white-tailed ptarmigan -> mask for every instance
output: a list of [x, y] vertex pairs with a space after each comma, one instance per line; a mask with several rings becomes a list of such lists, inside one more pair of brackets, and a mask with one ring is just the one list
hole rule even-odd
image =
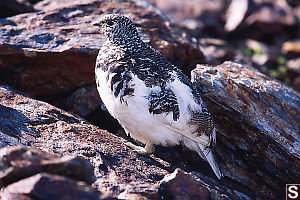
[[211, 115], [208, 111], [197, 90], [193, 85], [188, 77], [183, 74], [180, 70], [168, 62], [162, 55], [142, 41], [135, 26], [130, 19], [122, 15], [116, 14], [108, 14], [93, 23], [94, 26], [98, 26], [101, 32], [106, 36], [107, 40], [99, 52], [96, 63], [95, 69], [97, 88], [101, 98], [111, 115], [118, 120], [125, 130], [127, 134], [129, 134], [135, 139], [146, 144], [144, 148], [133, 145], [129, 145], [140, 153], [145, 154], [154, 152], [154, 144], [166, 146], [171, 146], [181, 144], [192, 150], [197, 152], [203, 159], [207, 160], [218, 178], [222, 176], [211, 149], [216, 142], [216, 134]]

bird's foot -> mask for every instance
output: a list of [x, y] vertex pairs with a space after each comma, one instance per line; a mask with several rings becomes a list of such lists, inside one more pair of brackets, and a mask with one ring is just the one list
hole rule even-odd
[[131, 148], [137, 152], [138, 153], [142, 155], [148, 155], [154, 152], [154, 145], [151, 143], [146, 143], [146, 146], [145, 147], [141, 147], [133, 144], [130, 142], [126, 142], [125, 145]]

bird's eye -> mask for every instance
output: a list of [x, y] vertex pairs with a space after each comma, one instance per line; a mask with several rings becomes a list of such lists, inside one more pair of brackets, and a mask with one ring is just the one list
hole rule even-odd
[[111, 26], [115, 23], [113, 21], [109, 21], [106, 23], [110, 26]]

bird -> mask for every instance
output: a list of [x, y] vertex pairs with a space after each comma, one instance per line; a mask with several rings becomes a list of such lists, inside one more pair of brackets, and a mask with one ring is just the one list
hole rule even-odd
[[106, 37], [106, 41], [102, 46], [97, 56], [95, 68], [95, 76], [97, 89], [101, 99], [109, 112], [121, 125], [128, 135], [144, 144], [145, 147], [138, 146], [128, 142], [126, 144], [141, 154], [147, 155], [155, 152], [155, 145], [169, 146], [182, 145], [193, 151], [197, 152], [201, 158], [207, 161], [213, 170], [216, 176], [220, 179], [223, 175], [218, 166], [212, 150], [216, 143], [216, 132], [212, 117], [207, 107], [201, 98], [201, 94], [197, 88], [183, 72], [164, 58], [157, 50], [142, 41], [135, 24], [126, 16], [119, 14], [106, 14], [91, 24], [98, 27], [100, 32]]

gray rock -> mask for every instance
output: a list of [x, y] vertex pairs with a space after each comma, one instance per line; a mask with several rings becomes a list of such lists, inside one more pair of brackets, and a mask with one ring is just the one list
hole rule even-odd
[[165, 176], [163, 180], [160, 181], [160, 184], [159, 191], [163, 199], [169, 199], [180, 200], [185, 199], [194, 200], [203, 199], [201, 200], [207, 199], [222, 200], [229, 199], [226, 195], [218, 193], [216, 190], [208, 187], [204, 184], [196, 180], [197, 179], [190, 174], [180, 169], [176, 169], [173, 173]]
[[91, 184], [94, 181], [93, 166], [85, 159], [73, 156], [64, 156], [62, 157], [58, 155], [49, 154], [36, 149], [31, 149], [23, 147], [17, 146], [13, 146], [11, 147], [5, 147], [0, 150], [0, 160], [1, 164], [0, 173], [0, 186], [4, 186], [22, 179], [36, 174], [42, 172], [61, 175], [71, 178], [75, 180], [79, 180], [84, 181]]
[[276, 199], [285, 195], [282, 191], [286, 183], [297, 183], [300, 179], [300, 139], [299, 135], [300, 129], [300, 97], [299, 93], [252, 68], [239, 64], [230, 62], [226, 62], [215, 67], [199, 65], [196, 69], [192, 71], [192, 78], [195, 83], [202, 91], [204, 96], [215, 119], [215, 124], [218, 129], [216, 150], [220, 161], [226, 175], [251, 190], [255, 197]]
[[43, 173], [41, 173], [24, 179], [9, 185], [3, 190], [0, 194], [1, 199], [5, 199], [9, 200], [20, 199], [24, 200], [31, 199], [51, 200], [55, 199], [60, 200], [98, 200], [103, 199], [100, 192], [83, 182], [77, 181], [72, 180], [65, 177]]

